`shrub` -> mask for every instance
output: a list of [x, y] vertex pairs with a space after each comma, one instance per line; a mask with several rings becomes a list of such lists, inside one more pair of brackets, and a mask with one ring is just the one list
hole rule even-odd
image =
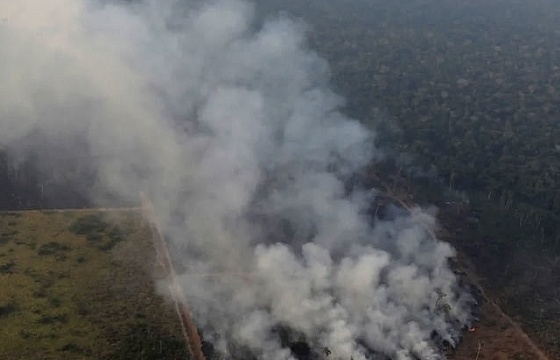
[[65, 314], [59, 314], [57, 315], [42, 315], [38, 322], [38, 323], [42, 324], [67, 323], [68, 321], [68, 316]]
[[112, 359], [148, 359], [152, 360], [161, 359], [172, 359], [187, 358], [187, 350], [183, 339], [172, 335], [157, 326], [141, 321], [129, 324], [124, 330], [127, 336], [123, 336], [118, 348], [111, 356]]
[[100, 250], [107, 251], [111, 250], [117, 243], [121, 242], [124, 238], [122, 232], [118, 227], [114, 226], [108, 231], [107, 235], [108, 239], [99, 245], [98, 247]]
[[1, 305], [0, 306], [0, 318], [11, 314], [18, 311], [18, 310], [17, 306], [11, 303], [7, 303], [9, 304]]
[[89, 240], [88, 236], [92, 236], [97, 235], [104, 233], [108, 225], [101, 216], [97, 215], [86, 215], [88, 216], [81, 217], [77, 219], [70, 225], [69, 229], [72, 233], [85, 236]]
[[12, 239], [13, 236], [17, 234], [17, 232], [16, 230], [12, 230], [10, 231], [6, 231], [0, 234], [0, 245], [7, 243], [8, 241]]
[[74, 343], [68, 343], [63, 346], [59, 348], [60, 351], [67, 352], [74, 354], [76, 354], [91, 355], [91, 351], [87, 349], [84, 349], [78, 345]]
[[60, 253], [69, 250], [70, 248], [66, 245], [55, 242], [50, 242], [48, 243], [40, 246], [38, 252], [39, 255], [60, 255]]
[[49, 299], [49, 304], [54, 307], [57, 308], [61, 306], [62, 302], [59, 298], [55, 297], [53, 297]]
[[5, 263], [0, 265], [0, 273], [5, 274], [9, 274], [13, 273], [13, 271], [16, 265], [13, 261], [9, 261], [11, 262]]
[[69, 230], [75, 234], [85, 236], [88, 241], [96, 246], [100, 250], [105, 251], [109, 251], [118, 243], [124, 239], [123, 234], [119, 227], [108, 224], [100, 215], [87, 215], [76, 220], [70, 225]]

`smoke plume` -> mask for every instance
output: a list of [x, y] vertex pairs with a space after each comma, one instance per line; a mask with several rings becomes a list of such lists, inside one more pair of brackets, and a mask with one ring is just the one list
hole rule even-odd
[[[303, 340], [314, 349], [330, 348], [334, 358], [362, 360], [385, 356], [395, 359], [438, 359], [442, 357], [432, 339], [435, 334], [453, 344], [468, 321], [468, 297], [461, 292], [447, 261], [454, 253], [448, 245], [434, 240], [427, 231], [435, 226], [434, 218], [418, 209], [414, 215], [398, 214], [386, 219], [372, 219], [369, 210], [376, 194], [351, 183], [351, 176], [382, 156], [374, 145], [375, 133], [337, 111], [344, 100], [329, 90], [328, 64], [305, 46], [304, 25], [282, 17], [272, 17], [258, 26], [250, 3], [239, 0], [148, 0], [140, 2], [116, 2], [77, 0], [17, 0], [0, 2], [0, 144], [16, 158], [35, 154], [50, 172], [84, 171], [95, 176], [89, 195], [99, 200], [110, 195], [125, 200], [135, 199], [141, 189], [150, 195], [181, 271], [181, 282], [205, 339], [226, 357], [242, 352], [267, 360], [296, 359], [285, 339]], [[83, 159], [68, 164], [73, 154]], [[286, 328], [289, 335], [278, 335]]]

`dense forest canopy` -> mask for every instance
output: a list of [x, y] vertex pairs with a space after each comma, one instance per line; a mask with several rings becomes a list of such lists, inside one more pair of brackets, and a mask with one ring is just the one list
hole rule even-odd
[[[341, 0], [278, 1], [265, 0], [257, 2], [258, 13], [265, 17], [282, 11], [307, 22], [310, 47], [318, 51], [329, 61], [333, 80], [341, 94], [347, 97], [346, 113], [366, 122], [378, 121], [380, 110], [402, 130], [398, 133], [382, 134], [379, 140], [389, 142], [402, 153], [417, 155], [417, 160], [427, 165], [435, 165], [442, 180], [453, 188], [478, 192], [483, 196], [509, 207], [520, 216], [539, 218], [547, 234], [556, 237], [555, 224], [560, 214], [560, 104], [559, 100], [560, 68], [560, 28], [556, 21], [560, 16], [560, 5], [551, 1], [503, 1], [419, 0], [415, 1]], [[21, 181], [13, 182], [19, 175], [37, 180], [37, 174], [31, 174], [25, 161], [18, 161], [15, 168], [2, 157], [1, 162], [3, 187], [12, 199], [22, 195], [8, 189], [21, 188]], [[25, 192], [37, 194], [53, 188], [53, 174], [47, 174], [39, 186], [30, 180]], [[38, 201], [3, 199], [2, 203], [27, 207]]]
[[309, 44], [328, 60], [336, 90], [347, 98], [345, 112], [373, 126], [379, 131], [379, 143], [387, 148], [398, 168], [417, 177], [411, 180], [428, 192], [419, 201], [447, 203], [449, 193], [465, 192], [470, 200], [465, 220], [457, 222], [455, 213], [443, 208], [440, 214], [457, 239], [455, 245], [474, 259], [477, 267], [506, 309], [523, 318], [523, 322], [550, 350], [560, 352], [558, 316], [560, 305], [556, 300], [560, 293], [560, 160], [560, 3], [554, 1], [448, 0], [385, 1], [381, 0], [260, 0], [257, 5], [261, 16], [283, 10], [290, 17], [301, 18], [308, 26]]
[[560, 25], [556, 22], [560, 15], [560, 5], [550, 1], [462, 1], [456, 0], [434, 1], [311, 1], [301, 2], [287, 0], [260, 2], [264, 13], [271, 9], [286, 10], [310, 23], [311, 46], [317, 49], [330, 61], [333, 78], [340, 92], [347, 96], [347, 112], [363, 121], [373, 121], [381, 109], [403, 130], [391, 145], [399, 147], [401, 152], [417, 155], [417, 161], [436, 166], [441, 178], [452, 188], [477, 192], [526, 218], [535, 217], [550, 236], [556, 237], [556, 223], [560, 214], [560, 88]]

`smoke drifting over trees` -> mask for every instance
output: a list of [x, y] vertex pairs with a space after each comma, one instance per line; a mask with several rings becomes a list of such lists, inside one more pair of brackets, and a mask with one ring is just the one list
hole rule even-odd
[[[7, 20], [0, 25], [0, 117], [0, 145], [9, 149], [12, 158], [36, 157], [44, 165], [43, 172], [66, 172], [70, 170], [60, 154], [76, 154], [89, 160], [73, 162], [72, 170], [95, 175], [90, 196], [100, 201], [111, 195], [127, 201], [136, 198], [139, 190], [149, 193], [182, 270], [181, 280], [198, 324], [217, 350], [227, 353], [244, 350], [266, 360], [295, 358], [276, 333], [281, 326], [302, 335], [314, 348], [328, 347], [335, 357], [365, 359], [381, 353], [396, 359], [437, 359], [441, 357], [431, 338], [434, 332], [452, 344], [469, 319], [469, 297], [461, 292], [446, 260], [454, 254], [450, 246], [433, 240], [424, 226], [435, 226], [433, 217], [420, 211], [415, 218], [402, 214], [390, 220], [371, 220], [367, 210], [375, 194], [348, 184], [351, 176], [382, 156], [374, 146], [375, 133], [337, 111], [343, 100], [328, 89], [328, 65], [305, 46], [303, 25], [275, 16], [257, 27], [250, 3], [232, 0], [210, 1], [151, 1], [111, 4], [81, 0], [20, 1], [2, 2], [0, 11]], [[436, 305], [439, 293], [446, 293], [447, 312]], [[217, 273], [224, 276], [201, 276]]]

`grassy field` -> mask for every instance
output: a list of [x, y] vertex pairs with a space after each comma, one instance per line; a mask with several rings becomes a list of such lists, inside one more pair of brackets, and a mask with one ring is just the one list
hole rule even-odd
[[21, 213], [0, 213], [0, 359], [187, 359], [187, 353], [177, 318], [170, 305], [154, 293], [153, 276], [156, 264], [151, 242], [151, 234], [140, 212], [100, 213], [93, 211], [65, 212], [30, 211]]

